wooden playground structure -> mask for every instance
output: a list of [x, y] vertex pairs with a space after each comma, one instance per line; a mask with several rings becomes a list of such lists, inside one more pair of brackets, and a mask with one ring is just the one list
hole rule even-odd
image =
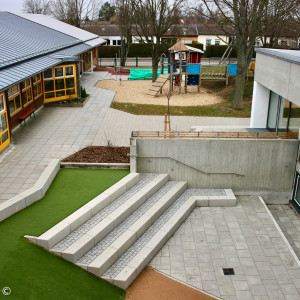
[[229, 64], [213, 66], [205, 66], [201, 65], [201, 57], [204, 52], [201, 50], [193, 47], [187, 46], [180, 41], [179, 41], [169, 49], [170, 53], [167, 64], [168, 68], [167, 73], [164, 68], [165, 64], [164, 59], [166, 58], [162, 57], [162, 61], [161, 74], [148, 90], [147, 94], [156, 97], [159, 93], [161, 94], [166, 83], [169, 82], [170, 87], [170, 91], [174, 91], [174, 87], [178, 87], [179, 95], [183, 92], [187, 94], [187, 86], [197, 86], [200, 93], [201, 82], [204, 80], [213, 80], [224, 81], [227, 87], [229, 80], [229, 76], [236, 75], [237, 65], [235, 64]]

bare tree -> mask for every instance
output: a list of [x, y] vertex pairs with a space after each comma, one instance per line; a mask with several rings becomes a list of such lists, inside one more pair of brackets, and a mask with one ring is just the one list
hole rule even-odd
[[163, 46], [161, 42], [162, 36], [170, 29], [174, 29], [177, 27], [171, 25], [178, 24], [180, 15], [181, 7], [184, 0], [135, 0], [130, 0], [131, 4], [132, 14], [134, 26], [134, 30], [139, 38], [140, 42], [146, 43], [150, 49], [152, 56], [152, 81], [154, 82], [157, 78], [158, 63], [163, 50]]
[[[273, 18], [271, 22], [265, 23], [263, 21], [266, 13], [266, 9], [274, 9], [274, 4], [272, 5], [273, 0], [201, 0], [204, 5], [206, 17], [214, 19], [217, 23], [220, 20], [215, 17], [220, 15], [225, 20], [224, 24], [229, 24], [233, 31], [233, 33], [237, 50], [237, 74], [235, 82], [233, 98], [233, 108], [238, 109], [242, 109], [242, 104], [245, 81], [245, 77], [253, 54], [255, 41], [260, 36], [261, 32], [276, 22], [277, 19], [286, 15], [296, 4], [297, 0], [280, 0], [282, 5], [280, 10], [277, 15]], [[224, 26], [219, 22], [220, 27], [230, 36], [232, 36], [232, 32], [228, 32], [228, 27]]]
[[49, 0], [24, 0], [22, 4], [23, 8], [23, 10], [25, 13], [38, 14], [50, 14], [51, 12], [51, 1]]
[[133, 22], [131, 5], [131, 1], [129, 0], [114, 0], [114, 4], [116, 8], [117, 24], [120, 29], [121, 37], [121, 65], [124, 66], [126, 62], [126, 53], [128, 53], [130, 45], [131, 45], [132, 41], [132, 27]]
[[52, 0], [52, 14], [58, 19], [65, 22], [77, 27], [81, 27], [84, 21], [88, 19], [92, 20], [98, 18], [99, 10], [99, 5], [98, 1], [94, 0]]

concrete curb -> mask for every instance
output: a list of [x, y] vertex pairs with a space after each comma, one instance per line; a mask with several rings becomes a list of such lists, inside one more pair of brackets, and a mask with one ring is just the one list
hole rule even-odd
[[61, 162], [61, 168], [76, 168], [95, 169], [130, 169], [130, 164], [128, 163], [81, 163], [65, 162]]
[[261, 196], [260, 195], [259, 199], [263, 205], [269, 216], [273, 222], [276, 228], [280, 234], [286, 245], [289, 250], [290, 251], [298, 266], [300, 269], [300, 261], [298, 257], [282, 231], [276, 220], [272, 214], [268, 207]]
[[12, 215], [30, 205], [35, 202], [39, 200], [44, 196], [60, 168], [60, 160], [56, 159], [52, 159], [38, 180], [33, 187], [18, 195], [17, 195], [0, 205], [0, 222], [6, 219]]

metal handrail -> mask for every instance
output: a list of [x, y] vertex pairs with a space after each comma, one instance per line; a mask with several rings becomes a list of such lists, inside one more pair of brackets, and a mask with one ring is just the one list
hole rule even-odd
[[204, 138], [227, 139], [287, 139], [298, 140], [298, 133], [292, 132], [232, 132], [205, 132], [201, 131], [197, 132], [181, 131], [133, 131], [131, 136], [134, 138], [194, 138]]

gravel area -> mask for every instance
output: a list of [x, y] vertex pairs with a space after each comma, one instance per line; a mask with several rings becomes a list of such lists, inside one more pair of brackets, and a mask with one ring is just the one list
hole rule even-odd
[[[154, 97], [146, 94], [153, 83], [150, 81], [122, 81], [121, 86], [119, 81], [111, 80], [102, 80], [97, 83], [97, 87], [105, 89], [113, 90], [117, 92], [114, 99], [115, 102], [131, 103], [144, 104], [163, 105], [167, 105], [167, 98], [164, 93], [168, 91], [169, 86], [167, 82], [163, 89], [163, 94]], [[223, 100], [221, 97], [213, 94], [208, 90], [202, 87], [199, 94], [196, 86], [188, 86], [187, 93], [184, 93], [184, 88], [182, 88], [182, 93], [178, 95], [178, 88], [176, 87], [170, 101], [170, 106], [205, 106], [214, 104], [219, 103]]]

